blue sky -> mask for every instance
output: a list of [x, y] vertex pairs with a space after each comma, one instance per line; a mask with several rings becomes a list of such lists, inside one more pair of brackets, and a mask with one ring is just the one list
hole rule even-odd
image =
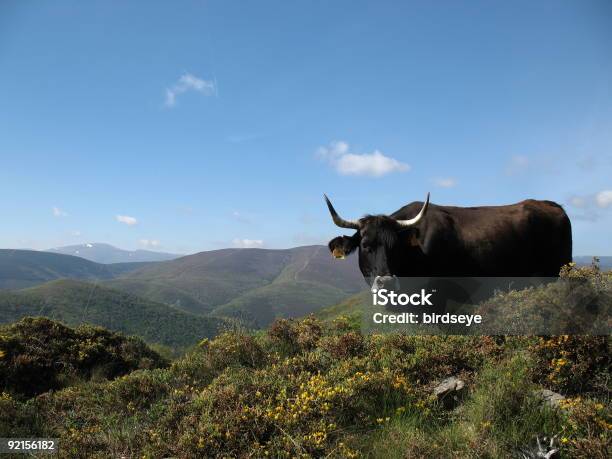
[[563, 204], [573, 221], [575, 254], [612, 254], [612, 3], [605, 1], [468, 1], [358, 2], [354, 1], [254, 2], [135, 2], [3, 1], [0, 10], [0, 247], [41, 248], [88, 242], [106, 242], [125, 248], [146, 248], [185, 253], [231, 246], [285, 247], [325, 242], [342, 231], [332, 225], [321, 195], [326, 192], [345, 217], [391, 212], [431, 191], [434, 203], [458, 205], [509, 204], [526, 198], [551, 199]]

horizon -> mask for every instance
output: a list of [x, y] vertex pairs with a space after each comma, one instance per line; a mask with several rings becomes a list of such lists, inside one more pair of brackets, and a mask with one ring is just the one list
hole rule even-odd
[[612, 3], [604, 1], [494, 4], [481, 0], [466, 4], [334, 2], [291, 4], [278, 1], [241, 5], [218, 1], [181, 3], [181, 8], [142, 2], [82, 2], [63, 0], [51, 3], [3, 2], [0, 6], [0, 85], [4, 107], [0, 114], [0, 154], [2, 159], [0, 247], [39, 250], [101, 240], [117, 247], [186, 254], [232, 247], [284, 248], [324, 244], [345, 231], [333, 226], [322, 196], [326, 192], [341, 215], [351, 219], [367, 214], [388, 214], [410, 202], [423, 200], [429, 190], [434, 204], [464, 206], [513, 204], [527, 198], [552, 200], [562, 205], [571, 219], [575, 254], [602, 255], [612, 253], [609, 235], [612, 224], [612, 71]]
[[[170, 252], [166, 252], [161, 250], [137, 248], [132, 250], [116, 246], [108, 243], [100, 242], [85, 242], [81, 243], [64, 246], [51, 247], [46, 249], [37, 249], [25, 247], [15, 248], [0, 247], [0, 249], [9, 250], [20, 250], [52, 253], [56, 250], [71, 247], [94, 245], [103, 245], [111, 247], [111, 248], [129, 252], [142, 251], [162, 254], [177, 255], [177, 258], [193, 255], [200, 253], [221, 250], [226, 250], [230, 249], [235, 250], [288, 250], [306, 247], [327, 247], [327, 244], [304, 244], [281, 248], [259, 247], [232, 247], [232, 246], [209, 249], [197, 250], [193, 252], [186, 253]], [[612, 257], [612, 253], [608, 254], [573, 254], [573, 257]], [[80, 255], [61, 254], [59, 255], [78, 256]]]

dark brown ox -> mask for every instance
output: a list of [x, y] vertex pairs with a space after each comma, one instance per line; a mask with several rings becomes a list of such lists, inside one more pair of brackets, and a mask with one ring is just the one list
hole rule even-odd
[[358, 220], [346, 220], [338, 215], [326, 195], [325, 198], [334, 223], [339, 227], [357, 230], [353, 235], [336, 237], [329, 242], [329, 249], [336, 258], [343, 258], [358, 248], [359, 266], [363, 275], [373, 288], [383, 285], [396, 277], [558, 277], [561, 266], [572, 261], [572, 237], [570, 220], [562, 207], [554, 202], [529, 199], [515, 204], [499, 206], [461, 207], [437, 205], [429, 203], [429, 193], [425, 202], [413, 202], [389, 215], [368, 215]]

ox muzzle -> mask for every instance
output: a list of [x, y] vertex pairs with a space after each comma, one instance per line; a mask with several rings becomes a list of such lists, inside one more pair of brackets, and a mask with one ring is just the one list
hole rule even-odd
[[385, 275], [383, 276], [376, 276], [372, 282], [371, 287], [371, 293], [377, 293], [379, 290], [384, 289], [391, 291], [400, 291], [400, 283], [398, 278], [394, 275]]

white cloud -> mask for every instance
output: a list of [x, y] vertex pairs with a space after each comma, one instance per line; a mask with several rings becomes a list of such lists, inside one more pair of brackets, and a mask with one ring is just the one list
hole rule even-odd
[[68, 216], [68, 213], [59, 208], [54, 206], [52, 209], [53, 216], [59, 218]]
[[326, 147], [319, 147], [317, 151], [318, 156], [324, 159], [329, 159], [338, 157], [348, 153], [349, 147], [348, 143], [341, 141], [333, 141]]
[[140, 239], [139, 241], [140, 245], [144, 246], [146, 248], [157, 248], [161, 245], [159, 240], [149, 239]]
[[179, 95], [191, 91], [198, 92], [206, 96], [217, 95], [217, 86], [215, 81], [211, 80], [203, 80], [189, 73], [186, 73], [180, 77], [178, 81], [170, 88], [166, 88], [165, 107], [172, 107], [176, 105], [177, 97]]
[[263, 246], [264, 245], [264, 241], [259, 239], [241, 239], [237, 238], [232, 241], [234, 246], [242, 248], [259, 248]]
[[574, 195], [569, 197], [567, 201], [569, 204], [577, 210], [573, 213], [572, 218], [591, 221], [598, 221], [602, 214], [601, 212], [605, 209], [612, 208], [612, 190], [603, 190], [593, 194], [583, 195]]
[[81, 231], [77, 230], [75, 230], [71, 232], [71, 235], [74, 237], [80, 237], [82, 235]]
[[450, 178], [437, 178], [433, 181], [436, 186], [443, 188], [450, 188], [454, 187], [458, 184], [457, 183], [456, 179]]
[[129, 226], [133, 226], [137, 224], [138, 222], [136, 218], [130, 216], [120, 215], [116, 215], [116, 217], [115, 217], [118, 222], [123, 223]]
[[603, 208], [607, 208], [611, 206], [612, 206], [612, 190], [605, 190], [601, 191], [595, 195], [595, 201], [598, 207]]
[[393, 158], [386, 156], [378, 150], [371, 153], [359, 154], [350, 152], [349, 143], [342, 141], [335, 141], [326, 147], [320, 147], [316, 153], [318, 157], [326, 161], [341, 175], [359, 175], [375, 177], [379, 177], [394, 172], [404, 172], [410, 170], [410, 166]]

